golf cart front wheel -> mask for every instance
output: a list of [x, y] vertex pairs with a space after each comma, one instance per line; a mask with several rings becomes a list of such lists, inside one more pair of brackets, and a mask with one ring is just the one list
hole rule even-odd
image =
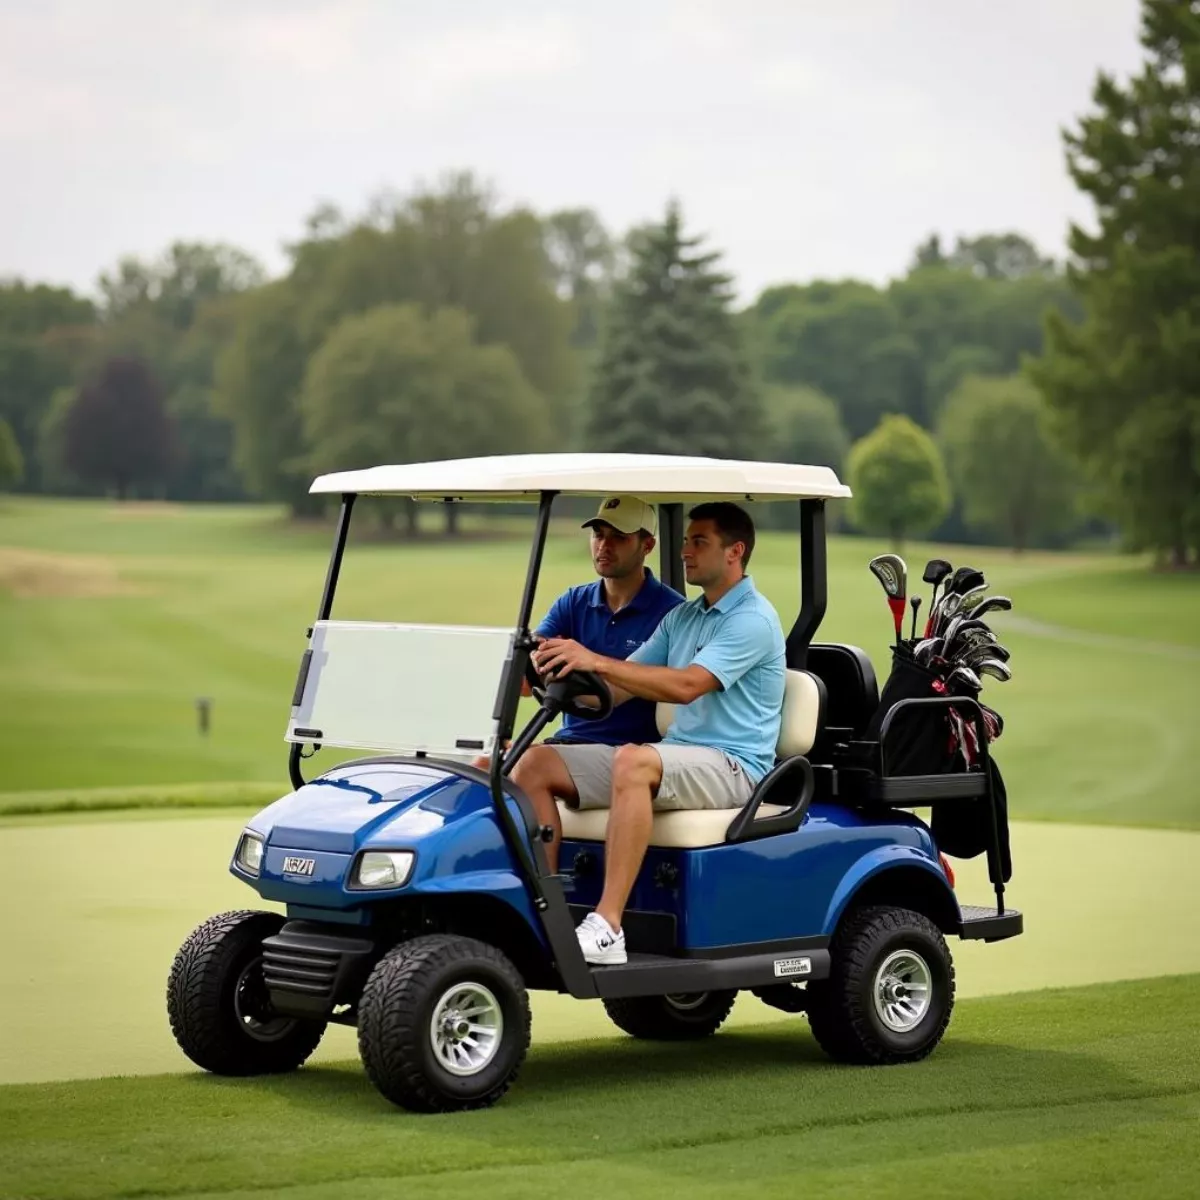
[[262, 970], [262, 941], [280, 931], [285, 920], [280, 914], [257, 911], [239, 911], [214, 916], [194, 930], [177, 953], [168, 979], [167, 1002], [171, 1030], [184, 1053], [197, 1065], [218, 1075], [247, 1076], [287, 1072], [297, 1068], [313, 1053], [325, 1030], [325, 1022], [279, 1016], [271, 1007]]
[[695, 993], [609, 999], [603, 1001], [607, 1014], [619, 1028], [634, 1037], [652, 1040], [685, 1040], [703, 1038], [716, 1032], [728, 1016], [736, 998], [736, 989]]
[[808, 982], [808, 1015], [813, 1034], [826, 1053], [838, 1061], [863, 1064], [891, 1064], [918, 1061], [932, 1052], [947, 1029], [953, 1007], [955, 984], [952, 957], [940, 930], [924, 915], [907, 909], [868, 907], [850, 914], [831, 946], [831, 972], [828, 979]]
[[451, 935], [427, 935], [402, 943], [381, 959], [368, 978], [359, 1003], [358, 1034], [360, 1053], [368, 1076], [383, 1095], [397, 1105], [416, 1112], [445, 1112], [487, 1107], [498, 1101], [513, 1083], [530, 1045], [530, 1008], [522, 977], [502, 951], [474, 939]]

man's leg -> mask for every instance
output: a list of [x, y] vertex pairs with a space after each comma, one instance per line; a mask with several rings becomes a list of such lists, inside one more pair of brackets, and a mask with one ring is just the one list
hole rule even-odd
[[653, 818], [653, 792], [662, 779], [662, 762], [656, 750], [649, 746], [627, 745], [619, 748], [614, 756], [611, 810], [607, 828], [605, 887], [596, 910], [614, 931], [620, 931], [623, 913], [649, 844]]
[[553, 839], [544, 846], [551, 873], [557, 873], [562, 830], [556, 799], [578, 801], [576, 786], [562, 757], [550, 746], [536, 745], [531, 747], [520, 757], [511, 774], [512, 781], [530, 798], [540, 823], [553, 829]]

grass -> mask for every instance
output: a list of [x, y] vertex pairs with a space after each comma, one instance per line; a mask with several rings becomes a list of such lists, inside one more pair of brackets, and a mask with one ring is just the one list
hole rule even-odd
[[[10, 499], [0, 509], [0, 668], [11, 703], [0, 731], [0, 811], [83, 807], [90, 789], [106, 789], [94, 801], [108, 806], [203, 800], [205, 783], [282, 786], [285, 777], [282, 735], [305, 629], [312, 619], [330, 538], [328, 527], [286, 524], [276, 510], [256, 507], [125, 505], [85, 501]], [[1016, 627], [1005, 633], [1017, 675], [1011, 684], [986, 689], [1009, 723], [997, 753], [1006, 772], [1013, 812], [1024, 817], [1199, 828], [1200, 822], [1191, 755], [1192, 715], [1200, 698], [1200, 671], [1188, 664], [1200, 650], [1199, 577], [1156, 575], [1139, 562], [1092, 555], [1010, 554], [954, 548], [947, 556], [980, 564], [1027, 619], [1128, 640], [1100, 646], [1053, 636], [1053, 629]], [[351, 541], [337, 611], [355, 617], [502, 624], [512, 622], [525, 567], [525, 541], [509, 536], [457, 544], [431, 540], [415, 545]], [[863, 645], [883, 676], [887, 670], [888, 615], [864, 562], [882, 547], [868, 540], [839, 538], [830, 543], [830, 604], [821, 637]], [[795, 544], [789, 536], [768, 533], [761, 539], [752, 570], [788, 621], [798, 596]], [[566, 526], [550, 540], [538, 601], [540, 612], [565, 585], [592, 577], [583, 536]], [[197, 734], [194, 702], [199, 695], [214, 699], [210, 736]], [[907, 554], [915, 569], [936, 547], [912, 547]], [[212, 790], [213, 804], [230, 803], [225, 788]]]
[[[265, 906], [252, 891], [227, 873], [229, 857], [245, 817], [237, 812], [199, 814], [190, 809], [152, 813], [81, 814], [9, 819], [0, 829], [0, 911], [20, 916], [0, 923], [0, 963], [7, 964], [0, 999], [0, 1083], [181, 1070], [187, 1065], [174, 1043], [165, 1020], [164, 983], [174, 953], [192, 928], [215, 912]], [[1200, 854], [1199, 833], [1019, 823], [1012, 830], [1015, 870], [1008, 901], [1026, 913], [1025, 935], [996, 945], [953, 943], [961, 995], [973, 996], [1200, 970], [1200, 879], [1193, 867]], [[557, 995], [534, 994], [535, 1042], [617, 1036], [601, 1007]], [[956, 862], [958, 892], [965, 902], [988, 902], [989, 892], [983, 859]], [[336, 1060], [356, 1053], [352, 1030], [332, 1029], [318, 1055]], [[747, 994], [735, 1006], [734, 1025], [763, 1023], [775, 1014]]]
[[926, 1063], [902, 1069], [849, 1069], [827, 1063], [799, 1018], [769, 1027], [728, 1032], [702, 1044], [574, 1043], [535, 1047], [516, 1087], [498, 1107], [481, 1113], [418, 1118], [393, 1109], [373, 1091], [357, 1064], [330, 1064], [280, 1078], [238, 1081], [193, 1075], [0, 1087], [0, 1146], [8, 1195], [76, 1200], [115, 1196], [285, 1196], [294, 1200], [369, 1195], [522, 1197], [559, 1191], [567, 1178], [578, 1194], [618, 1193], [633, 1198], [675, 1192], [700, 1197], [915, 1195], [980, 1197], [1129, 1195], [1192, 1196], [1200, 1154], [1194, 1134], [1200, 1111], [1200, 1060], [1193, 1051], [1200, 1014], [1200, 977], [1190, 976], [961, 1002], [945, 1042]]

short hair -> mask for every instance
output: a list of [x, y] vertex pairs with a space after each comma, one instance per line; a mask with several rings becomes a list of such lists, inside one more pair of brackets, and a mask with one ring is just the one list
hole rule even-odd
[[727, 547], [735, 542], [742, 542], [746, 548], [741, 560], [744, 569], [748, 566], [755, 543], [755, 531], [753, 521], [747, 512], [734, 503], [725, 501], [712, 501], [699, 504], [689, 511], [689, 520], [711, 520], [718, 530], [723, 546]]

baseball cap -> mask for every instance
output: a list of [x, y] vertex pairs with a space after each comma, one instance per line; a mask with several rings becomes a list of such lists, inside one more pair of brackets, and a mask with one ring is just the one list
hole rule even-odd
[[599, 522], [607, 523], [623, 534], [631, 534], [643, 529], [652, 535], [657, 534], [657, 515], [653, 506], [636, 497], [629, 495], [607, 496], [601, 503], [596, 516], [584, 522], [582, 528], [588, 528]]

